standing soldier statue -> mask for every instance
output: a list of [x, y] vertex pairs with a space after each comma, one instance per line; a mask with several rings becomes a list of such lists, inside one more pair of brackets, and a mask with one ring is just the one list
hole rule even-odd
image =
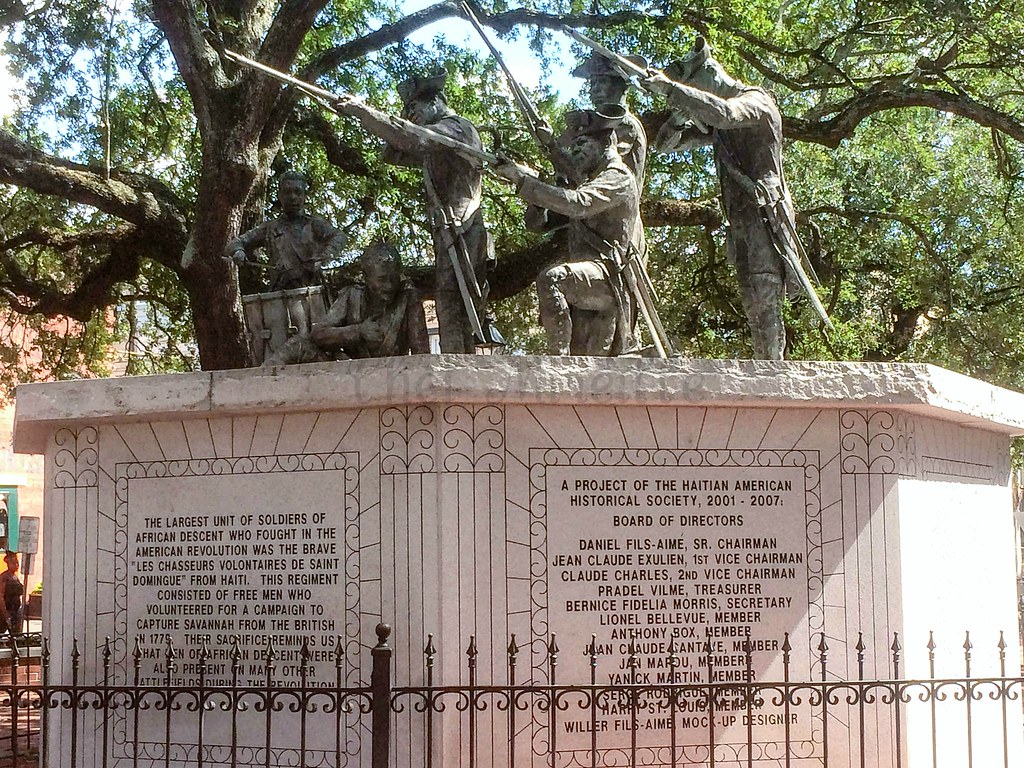
[[[586, 79], [589, 85], [589, 94], [594, 110], [605, 111], [605, 105], [616, 105], [624, 109], [624, 117], [615, 132], [620, 145], [620, 157], [636, 178], [639, 190], [643, 190], [648, 142], [645, 130], [639, 119], [629, 111], [626, 105], [626, 93], [631, 83], [630, 76], [619, 63], [595, 52], [573, 71], [573, 76]], [[648, 62], [640, 57], [629, 57], [637, 67], [646, 68]]]
[[309, 184], [304, 174], [289, 170], [280, 176], [278, 188], [278, 199], [281, 215], [260, 225], [229, 242], [225, 253], [238, 264], [245, 264], [255, 249], [262, 248], [266, 251], [271, 268], [270, 290], [274, 291], [322, 285], [321, 265], [340, 256], [347, 240], [345, 234], [322, 218], [305, 213], [305, 205]]
[[[366, 129], [384, 139], [390, 145], [384, 157], [391, 162], [422, 167], [429, 216], [435, 250], [436, 286], [435, 298], [441, 349], [444, 353], [474, 353], [477, 342], [486, 342], [493, 331], [486, 319], [487, 280], [486, 273], [493, 261], [493, 246], [485, 227], [481, 207], [483, 166], [481, 162], [407, 130], [397, 121], [356, 99], [341, 97], [333, 105], [338, 112], [355, 116]], [[448, 105], [443, 94], [446, 75], [440, 72], [427, 77], [413, 77], [399, 84], [398, 91], [404, 104], [403, 117], [440, 135], [478, 150], [483, 147], [475, 125], [456, 114]]]
[[666, 68], [663, 74], [652, 71], [642, 85], [649, 90], [666, 95], [675, 113], [660, 131], [655, 143], [658, 151], [669, 152], [697, 144], [710, 144], [714, 151], [726, 217], [728, 221], [727, 252], [737, 271], [744, 309], [749, 324], [755, 358], [782, 360], [786, 342], [782, 311], [787, 285], [803, 287], [827, 326], [832, 327], [807, 275], [813, 272], [802, 251], [796, 233], [794, 208], [784, 180], [781, 155], [782, 119], [775, 101], [766, 90], [742, 84], [729, 76], [711, 54], [708, 44], [699, 36], [692, 54]]
[[613, 356], [631, 348], [635, 313], [633, 282], [636, 268], [642, 268], [646, 255], [643, 251], [643, 230], [639, 212], [639, 193], [634, 175], [621, 158], [616, 130], [623, 123], [623, 109], [612, 116], [589, 110], [568, 114], [568, 154], [578, 176], [585, 180], [573, 190], [542, 183], [531, 168], [512, 163], [497, 166], [494, 172], [516, 185], [518, 195], [531, 204], [569, 219], [569, 260], [545, 270], [537, 280], [541, 319], [551, 354]]

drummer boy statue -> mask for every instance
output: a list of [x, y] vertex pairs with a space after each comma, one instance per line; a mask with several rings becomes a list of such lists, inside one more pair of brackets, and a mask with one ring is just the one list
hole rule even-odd
[[281, 175], [277, 192], [281, 215], [260, 225], [229, 242], [226, 249], [227, 255], [238, 264], [246, 263], [257, 248], [263, 248], [267, 253], [272, 269], [270, 280], [270, 291], [322, 285], [321, 264], [340, 256], [347, 240], [345, 234], [322, 218], [305, 213], [305, 203], [309, 185], [307, 178], [301, 173], [289, 171]]

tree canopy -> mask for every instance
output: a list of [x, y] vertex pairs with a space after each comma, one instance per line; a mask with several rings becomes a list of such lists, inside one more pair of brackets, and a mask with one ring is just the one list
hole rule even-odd
[[[442, 2], [408, 14], [390, 0], [135, 0], [0, 3], [10, 65], [22, 84], [20, 107], [0, 125], [0, 306], [8, 334], [0, 340], [4, 387], [28, 378], [102, 374], [112, 344], [127, 345], [129, 373], [241, 367], [249, 360], [238, 295], [254, 289], [256, 278], [221, 258], [227, 240], [264, 219], [273, 204], [275, 175], [292, 166], [315, 179], [309, 206], [351, 234], [353, 248], [385, 236], [399, 244], [426, 294], [430, 292], [430, 250], [418, 173], [382, 163], [380, 141], [267, 77], [236, 65], [222, 53], [229, 48], [335, 91], [353, 92], [386, 111], [397, 112], [396, 82], [433, 64], [450, 71], [449, 102], [481, 127], [486, 142], [543, 170], [547, 165], [523, 128], [494, 61], [441, 37], [425, 47], [408, 42], [408, 34], [462, 16], [458, 3]], [[806, 301], [794, 300], [787, 314], [791, 358], [934, 362], [1008, 386], [1024, 387], [1024, 219], [1020, 197], [1024, 134], [1024, 20], [1008, 3], [935, 0], [751, 0], [690, 3], [538, 0], [522, 7], [495, 0], [477, 14], [494, 35], [519, 39], [546, 66], [565, 24], [662, 67], [687, 51], [697, 33], [707, 37], [732, 75], [773, 91], [783, 112], [787, 175], [799, 212], [799, 227], [822, 282], [821, 295], [837, 327], [826, 339]], [[643, 209], [663, 318], [684, 354], [697, 357], [749, 356], [749, 341], [734, 275], [726, 260], [715, 170], [705, 149], [650, 159]], [[485, 209], [500, 259], [492, 280], [499, 324], [517, 350], [542, 348], [531, 281], [559, 244], [524, 231], [521, 206], [508, 188], [489, 182]], [[629, 98], [652, 132], [666, 118], [665, 102], [634, 91]], [[539, 108], [555, 126], [566, 108], [543, 83], [535, 95]], [[36, 349], [27, 357], [21, 333], [27, 330]]]

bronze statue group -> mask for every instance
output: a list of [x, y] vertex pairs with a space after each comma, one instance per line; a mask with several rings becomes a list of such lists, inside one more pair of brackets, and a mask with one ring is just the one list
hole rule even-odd
[[[827, 326], [829, 321], [814, 292], [811, 271], [796, 234], [794, 208], [782, 173], [782, 116], [769, 92], [731, 79], [700, 37], [689, 55], [661, 71], [649, 69], [643, 59], [622, 57], [572, 32], [596, 51], [572, 74], [588, 80], [592, 108], [568, 113], [564, 131], [558, 136], [542, 121], [531, 123], [531, 130], [548, 148], [557, 177], [549, 184], [534, 169], [485, 152], [475, 125], [453, 111], [444, 97], [445, 74], [410, 78], [397, 86], [403, 105], [402, 117], [388, 115], [351, 96], [332, 97], [331, 107], [387, 142], [385, 160], [421, 168], [435, 255], [435, 304], [442, 353], [468, 353], [498, 337], [487, 312], [488, 272], [494, 262], [494, 249], [481, 209], [483, 175], [486, 168], [527, 203], [525, 226], [537, 231], [566, 227], [565, 252], [536, 278], [540, 315], [550, 354], [609, 356], [643, 352], [636, 328], [642, 316], [656, 352], [664, 358], [674, 351], [657, 312], [640, 211], [648, 142], [642, 122], [626, 108], [626, 91], [633, 84], [666, 97], [673, 112], [652, 143], [656, 151], [671, 153], [700, 144], [712, 146], [728, 225], [727, 253], [736, 270], [756, 358], [781, 360], [786, 352], [782, 308], [787, 291], [805, 290]], [[365, 250], [360, 261], [366, 283], [341, 293], [320, 322], [297, 334], [265, 361], [275, 364], [334, 358], [394, 355], [429, 352], [421, 302], [403, 274], [398, 252], [378, 243]], [[241, 264], [262, 246], [273, 266], [272, 290], [312, 285], [320, 280], [318, 265], [344, 247], [344, 235], [325, 221], [303, 211], [306, 182], [299, 174], [285, 173], [278, 182], [281, 216], [230, 242], [227, 254]]]

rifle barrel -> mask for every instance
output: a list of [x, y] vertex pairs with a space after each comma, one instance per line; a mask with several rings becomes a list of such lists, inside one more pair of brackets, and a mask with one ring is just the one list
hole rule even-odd
[[[408, 132], [440, 145], [445, 146], [467, 157], [492, 165], [498, 165], [502, 162], [496, 155], [444, 135], [425, 126], [421, 126], [399, 117], [381, 113], [355, 97], [349, 96], [352, 101], [360, 104], [361, 108], [376, 113], [380, 119], [386, 119], [396, 126]], [[307, 94], [322, 100], [331, 110], [338, 111], [336, 106], [341, 98], [336, 94], [285, 73], [281, 72], [243, 55], [230, 50], [225, 49], [225, 53], [230, 59], [256, 70], [272, 78], [295, 87]]]
[[545, 122], [530, 101], [522, 87], [514, 77], [503, 58], [487, 34], [472, 8], [467, 0], [463, 0], [461, 6], [468, 19], [479, 35], [502, 70], [513, 97], [526, 118], [531, 132], [537, 138], [537, 128]]
[[613, 51], [602, 44], [584, 35], [569, 27], [563, 27], [564, 31], [571, 37], [577, 41], [605, 57], [619, 64], [629, 72], [639, 77], [648, 77], [655, 72], [653, 70], [642, 67], [625, 57]]
[[305, 81], [274, 69], [255, 60], [225, 48], [225, 53], [228, 58], [258, 71], [280, 81], [294, 86], [310, 95], [315, 96], [329, 102], [337, 101], [337, 95]]

